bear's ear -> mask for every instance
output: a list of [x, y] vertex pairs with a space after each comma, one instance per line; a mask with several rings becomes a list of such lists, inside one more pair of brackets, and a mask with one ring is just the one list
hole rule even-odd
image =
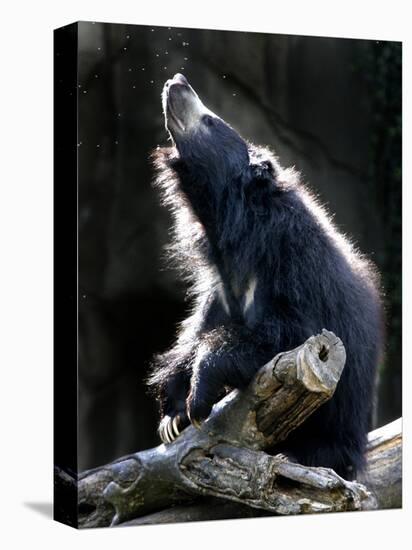
[[276, 175], [274, 166], [270, 160], [260, 160], [262, 161], [250, 163], [249, 168], [250, 176], [251, 178], [262, 182], [270, 180], [274, 183], [276, 179]]
[[271, 208], [271, 200], [277, 193], [277, 176], [273, 164], [268, 160], [262, 160], [262, 161], [250, 163], [244, 187], [244, 195], [246, 200], [249, 205], [257, 214], [262, 215], [266, 214]]

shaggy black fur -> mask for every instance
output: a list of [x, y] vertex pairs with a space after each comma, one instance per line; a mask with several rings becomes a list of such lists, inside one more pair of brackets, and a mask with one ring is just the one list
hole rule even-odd
[[382, 339], [382, 317], [376, 270], [335, 227], [325, 210], [303, 185], [294, 170], [282, 168], [274, 155], [267, 150], [247, 143], [220, 118], [205, 116], [197, 130], [171, 148], [159, 148], [154, 155], [158, 175], [157, 182], [165, 204], [172, 210], [175, 223], [171, 254], [189, 282], [193, 307], [192, 314], [183, 322], [175, 346], [156, 358], [150, 382], [157, 389], [162, 415], [180, 415], [182, 423], [205, 419], [226, 388], [245, 388], [259, 368], [279, 352], [294, 348], [325, 327], [341, 338], [346, 348], [347, 362], [334, 396], [293, 433], [279, 451], [290, 453], [298, 462], [309, 465], [330, 467], [343, 476], [351, 478], [363, 467], [366, 438], [373, 400], [375, 369], [379, 358]]

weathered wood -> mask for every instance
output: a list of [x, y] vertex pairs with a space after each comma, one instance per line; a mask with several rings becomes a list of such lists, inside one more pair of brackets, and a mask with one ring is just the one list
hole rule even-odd
[[[79, 526], [90, 527], [119, 524], [150, 514], [155, 514], [170, 507], [190, 503], [196, 496], [217, 497], [241, 506], [248, 505], [261, 513], [290, 514], [363, 509], [376, 507], [376, 500], [365, 487], [358, 483], [345, 481], [334, 472], [324, 468], [309, 468], [286, 461], [278, 456], [271, 456], [261, 451], [283, 440], [319, 406], [332, 396], [345, 363], [345, 352], [342, 342], [330, 332], [324, 331], [292, 351], [279, 354], [259, 371], [247, 390], [243, 392], [234, 391], [215, 406], [209, 418], [198, 431], [190, 425], [174, 443], [126, 456], [111, 464], [85, 472], [79, 476]], [[381, 478], [390, 471], [381, 469]], [[373, 487], [379, 492], [378, 482]], [[165, 511], [162, 517], [171, 517]]]
[[359, 481], [364, 484], [375, 497], [378, 509], [397, 508], [402, 507], [402, 418], [373, 431], [369, 435], [367, 458], [367, 467], [364, 474], [359, 477]]
[[[360, 480], [376, 498], [376, 506], [380, 509], [401, 507], [402, 503], [402, 456], [401, 419], [372, 432], [369, 436], [369, 449], [367, 457], [367, 470]], [[172, 506], [160, 511], [145, 515], [123, 523], [120, 526], [174, 523], [180, 522], [259, 517], [273, 515], [272, 512], [261, 509], [253, 508], [248, 505], [226, 500], [222, 498], [205, 498]], [[362, 508], [367, 510], [366, 501], [364, 501]], [[311, 492], [311, 503], [314, 496]], [[389, 461], [387, 454], [390, 449]], [[373, 499], [370, 503], [374, 506]]]
[[193, 484], [197, 493], [224, 498], [256, 508], [283, 515], [322, 512], [333, 512], [375, 507], [375, 503], [369, 492], [361, 484], [345, 481], [332, 470], [325, 468], [310, 468], [289, 461], [279, 456], [271, 456], [263, 452], [221, 444], [218, 444], [209, 449], [194, 449], [179, 465], [185, 478]]
[[208, 498], [204, 497], [195, 501], [175, 506], [122, 523], [120, 527], [126, 526], [143, 525], [161, 524], [200, 521], [208, 521], [224, 519], [230, 519], [251, 518], [272, 516], [273, 514], [269, 512], [252, 508], [248, 506], [217, 498]]

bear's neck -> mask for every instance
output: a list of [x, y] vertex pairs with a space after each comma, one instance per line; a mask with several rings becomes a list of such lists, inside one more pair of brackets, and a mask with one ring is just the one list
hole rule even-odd
[[246, 286], [251, 276], [256, 270], [256, 256], [250, 253], [251, 232], [254, 233], [253, 222], [249, 214], [240, 182], [235, 180], [228, 182], [194, 179], [186, 176], [179, 178], [179, 189], [184, 196], [191, 211], [202, 227], [207, 246], [202, 242], [202, 252], [206, 257], [207, 263], [215, 266], [226, 289], [226, 295], [232, 317], [241, 317], [238, 295], [242, 288]]

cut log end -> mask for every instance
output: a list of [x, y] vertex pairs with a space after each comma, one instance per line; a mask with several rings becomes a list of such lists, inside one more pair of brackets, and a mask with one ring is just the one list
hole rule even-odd
[[320, 392], [330, 396], [334, 393], [337, 383], [339, 380], [346, 361], [346, 353], [342, 341], [331, 332], [323, 330], [321, 335], [310, 338], [303, 346], [298, 355], [297, 362], [297, 379], [309, 390], [313, 392]]

